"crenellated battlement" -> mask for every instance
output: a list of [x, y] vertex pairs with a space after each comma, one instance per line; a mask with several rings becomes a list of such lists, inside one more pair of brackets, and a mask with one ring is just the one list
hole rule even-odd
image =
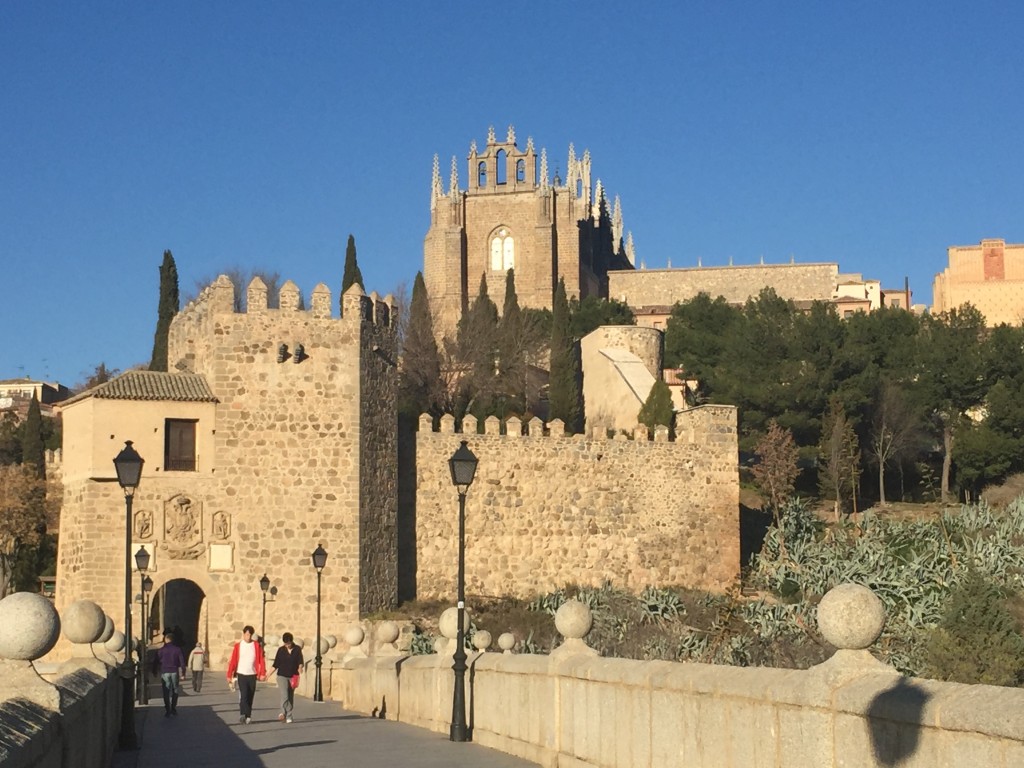
[[696, 444], [705, 444], [709, 441], [735, 443], [737, 432], [737, 415], [735, 406], [721, 405], [703, 405], [677, 413], [675, 435], [671, 434], [667, 427], [658, 426], [652, 434], [645, 425], [637, 424], [629, 435], [623, 432], [610, 432], [604, 428], [595, 428], [590, 435], [567, 435], [562, 420], [556, 419], [547, 423], [536, 417], [524, 422], [517, 417], [510, 417], [502, 421], [494, 416], [484, 419], [482, 431], [478, 419], [470, 414], [466, 414], [459, 425], [452, 414], [444, 414], [436, 421], [430, 413], [423, 413], [419, 419], [419, 431], [446, 434], [462, 434], [468, 436], [500, 436], [513, 440], [524, 437], [581, 440], [595, 442], [616, 442]]

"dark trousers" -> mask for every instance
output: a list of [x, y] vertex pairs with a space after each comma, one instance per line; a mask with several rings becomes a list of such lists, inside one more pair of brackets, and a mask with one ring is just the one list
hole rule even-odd
[[247, 717], [251, 717], [257, 679], [255, 675], [247, 675], [237, 674], [237, 682], [239, 693], [239, 707], [240, 715]]
[[192, 687], [195, 692], [201, 692], [204, 671], [202, 669], [197, 671], [192, 671]]

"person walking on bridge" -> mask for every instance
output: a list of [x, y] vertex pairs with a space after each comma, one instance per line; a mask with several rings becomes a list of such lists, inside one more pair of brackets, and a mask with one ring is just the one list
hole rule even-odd
[[177, 716], [176, 710], [180, 689], [180, 679], [184, 672], [186, 664], [184, 655], [180, 647], [175, 644], [173, 633], [167, 632], [164, 636], [164, 644], [156, 653], [155, 663], [156, 671], [160, 675], [165, 709], [165, 717]]
[[266, 679], [265, 659], [261, 644], [254, 641], [254, 628], [249, 624], [243, 628], [241, 641], [234, 645], [225, 676], [229, 682], [236, 676], [239, 694], [240, 723], [247, 724], [251, 723], [252, 709], [257, 681]]
[[204, 671], [206, 663], [206, 653], [201, 643], [197, 642], [196, 646], [190, 654], [188, 660], [188, 670], [191, 674], [192, 678], [192, 690], [197, 693], [201, 692]]
[[277, 720], [293, 723], [294, 695], [294, 689], [298, 686], [300, 672], [303, 665], [303, 657], [301, 649], [295, 646], [292, 633], [286, 631], [282, 637], [283, 644], [277, 651], [272, 667], [272, 671], [276, 671], [276, 681], [280, 693], [281, 711]]

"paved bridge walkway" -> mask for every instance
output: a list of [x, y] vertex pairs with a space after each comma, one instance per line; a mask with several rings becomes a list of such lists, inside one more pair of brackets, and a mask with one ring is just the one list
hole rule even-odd
[[434, 768], [525, 768], [536, 765], [475, 744], [455, 744], [444, 735], [407, 725], [348, 712], [335, 702], [316, 703], [296, 696], [294, 723], [287, 724], [277, 721], [278, 689], [261, 683], [256, 695], [251, 725], [239, 724], [237, 694], [230, 692], [222, 676], [209, 674], [201, 694], [191, 693], [189, 680], [184, 683], [185, 694], [179, 699], [178, 717], [165, 718], [158, 687], [152, 688], [156, 695], [146, 707], [136, 707], [136, 724], [140, 750], [116, 752], [112, 768], [317, 768], [353, 766], [400, 766]]

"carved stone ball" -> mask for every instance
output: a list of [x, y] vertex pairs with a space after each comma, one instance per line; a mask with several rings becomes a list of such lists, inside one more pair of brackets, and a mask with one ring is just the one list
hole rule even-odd
[[97, 641], [105, 630], [107, 618], [100, 607], [94, 602], [86, 600], [77, 600], [66, 608], [62, 617], [62, 627], [64, 635], [70, 642], [78, 644], [89, 644]]
[[436, 638], [433, 643], [433, 649], [435, 653], [439, 654], [443, 653], [447, 645], [446, 639], [442, 638]]
[[106, 650], [112, 653], [120, 651], [124, 648], [125, 640], [123, 633], [119, 630], [115, 630], [110, 637], [103, 644]]
[[500, 634], [497, 641], [499, 648], [503, 651], [511, 651], [516, 646], [516, 640], [514, 634], [507, 632]]
[[330, 635], [326, 635], [324, 639], [325, 639], [327, 643], [329, 648], [332, 649], [336, 646], [338, 642], [338, 638], [334, 634]]
[[565, 638], [581, 639], [591, 630], [593, 619], [592, 612], [585, 604], [577, 600], [569, 600], [559, 607], [555, 615], [555, 625], [558, 632]]
[[818, 606], [818, 627], [824, 639], [838, 649], [859, 650], [866, 649], [874, 643], [880, 635], [885, 623], [885, 613], [883, 603], [869, 588], [855, 584], [842, 584], [835, 587], [824, 596]]
[[330, 646], [326, 638], [321, 637], [319, 643], [319, 651], [320, 655], [324, 655], [330, 650]]
[[[442, 612], [438, 624], [439, 630], [444, 637], [450, 640], [457, 639], [458, 615], [458, 611], [457, 607], [451, 607]], [[470, 619], [468, 610], [464, 610], [463, 625], [463, 629], [464, 633], [468, 632], [470, 625]]]
[[105, 615], [105, 625], [103, 630], [99, 637], [93, 642], [100, 643], [106, 643], [112, 636], [115, 630], [113, 619], [109, 615]]
[[479, 630], [474, 634], [473, 645], [477, 650], [484, 651], [491, 645], [492, 637], [490, 632], [485, 630]]
[[9, 595], [0, 601], [0, 657], [8, 659], [23, 660], [34, 660], [43, 656], [51, 650], [56, 643], [60, 633], [60, 619], [54, 607], [48, 599], [37, 593], [19, 592]]
[[365, 637], [365, 633], [361, 625], [357, 624], [352, 624], [345, 628], [343, 635], [343, 640], [351, 647], [355, 647], [361, 645]]
[[377, 632], [378, 640], [382, 643], [393, 643], [398, 639], [400, 632], [398, 625], [392, 621], [384, 621], [378, 625]]

